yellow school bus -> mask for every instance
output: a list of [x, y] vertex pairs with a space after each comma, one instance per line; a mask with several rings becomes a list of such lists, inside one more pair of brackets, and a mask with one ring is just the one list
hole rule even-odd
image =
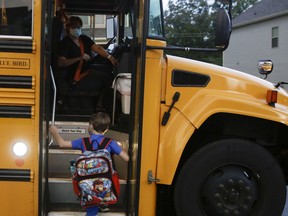
[[[95, 55], [90, 67], [115, 76], [113, 84], [105, 96], [105, 107], [113, 122], [106, 136], [116, 139], [131, 156], [128, 163], [115, 159], [115, 165], [121, 179], [121, 196], [118, 203], [109, 207], [111, 212], [116, 212], [121, 215], [158, 216], [216, 216], [233, 215], [274, 216], [281, 215], [286, 201], [287, 158], [288, 152], [288, 93], [280, 86], [242, 72], [207, 63], [166, 54], [166, 50], [181, 50], [193, 52], [221, 52], [227, 48], [231, 31], [231, 0], [218, 2], [227, 5], [219, 11], [215, 33], [215, 47], [208, 48], [168, 46], [165, 39], [162, 0], [1, 0], [0, 57], [0, 133], [1, 137], [0, 166], [0, 191], [1, 215], [13, 216], [85, 214], [73, 192], [69, 162], [81, 153], [75, 150], [58, 148], [48, 132], [49, 124], [55, 124], [64, 138], [70, 140], [88, 135], [88, 123], [90, 115], [95, 112], [94, 106], [100, 92], [77, 92], [60, 78], [56, 62], [58, 44], [65, 31], [65, 19], [74, 14], [83, 19], [83, 31], [118, 60], [118, 67], [112, 67], [107, 60]], [[270, 73], [269, 68], [260, 68], [262, 72]], [[124, 92], [121, 83], [129, 87]], [[260, 65], [271, 65], [270, 61]]]

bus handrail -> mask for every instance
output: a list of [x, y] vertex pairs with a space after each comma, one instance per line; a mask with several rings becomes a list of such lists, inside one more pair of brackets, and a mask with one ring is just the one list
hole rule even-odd
[[[50, 65], [50, 73], [53, 86], [54, 92], [53, 100], [52, 113], [52, 119], [51, 124], [54, 125], [55, 123], [55, 114], [56, 102], [57, 90], [54, 76], [52, 67]], [[53, 135], [48, 145], [49, 147], [53, 142]]]

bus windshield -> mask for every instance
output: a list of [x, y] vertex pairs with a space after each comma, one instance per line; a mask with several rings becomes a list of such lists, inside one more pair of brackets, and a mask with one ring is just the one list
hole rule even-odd
[[15, 37], [17, 38], [22, 37], [26, 37], [31, 38], [32, 36], [32, 10], [33, 0], [12, 0], [14, 1], [8, 0], [0, 0], [1, 8], [1, 21], [0, 26], [1, 24], [0, 33], [0, 37], [5, 38], [11, 38]]
[[149, 20], [149, 25], [148, 36], [151, 37], [164, 37], [163, 24], [162, 14], [160, 0], [152, 0], [150, 1]]

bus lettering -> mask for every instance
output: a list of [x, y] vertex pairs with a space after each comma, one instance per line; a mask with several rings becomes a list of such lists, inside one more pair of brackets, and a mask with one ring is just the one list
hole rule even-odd
[[16, 59], [6, 58], [2, 58], [4, 59], [0, 59], [0, 68], [4, 68], [21, 69], [29, 69], [30, 67], [30, 60], [28, 59]]

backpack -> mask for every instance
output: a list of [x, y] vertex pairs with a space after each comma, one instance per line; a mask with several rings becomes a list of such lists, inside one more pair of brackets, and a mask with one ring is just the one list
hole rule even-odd
[[112, 139], [108, 138], [104, 138], [100, 144], [97, 150], [93, 151], [92, 146], [89, 138], [83, 138], [82, 141], [85, 147], [86, 151], [81, 154], [77, 159], [75, 165], [75, 172], [72, 178], [73, 186], [75, 194], [80, 197], [80, 203], [82, 207], [99, 206], [104, 205], [115, 204], [117, 201], [120, 194], [120, 187], [119, 178], [117, 173], [114, 169], [112, 159], [110, 153], [106, 149]]

